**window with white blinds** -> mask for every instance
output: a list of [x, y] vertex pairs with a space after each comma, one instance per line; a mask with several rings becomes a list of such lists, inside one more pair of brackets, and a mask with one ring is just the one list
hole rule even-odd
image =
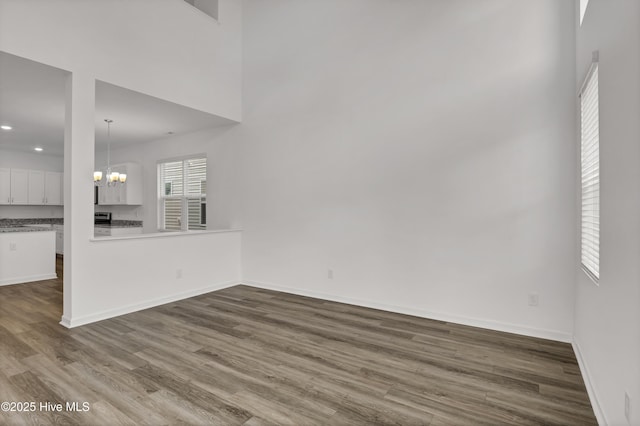
[[600, 211], [599, 130], [599, 103], [598, 80], [598, 64], [594, 63], [581, 92], [581, 188], [582, 192], [581, 215], [581, 260], [584, 270], [597, 281], [599, 277], [599, 234], [600, 228], [599, 223]]
[[176, 231], [185, 230], [201, 230], [206, 229], [206, 174], [207, 162], [206, 158], [192, 158], [184, 160], [158, 163], [159, 225], [160, 230]]

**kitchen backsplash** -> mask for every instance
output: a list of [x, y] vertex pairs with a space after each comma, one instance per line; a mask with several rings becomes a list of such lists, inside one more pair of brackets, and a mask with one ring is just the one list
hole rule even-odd
[[37, 206], [15, 205], [2, 205], [0, 208], [0, 219], [9, 219], [32, 218], [62, 218], [64, 214], [64, 210], [62, 206]]
[[142, 206], [137, 206], [115, 205], [111, 206], [107, 205], [95, 205], [95, 212], [112, 212], [112, 220], [126, 220], [141, 221], [143, 217], [143, 210]]

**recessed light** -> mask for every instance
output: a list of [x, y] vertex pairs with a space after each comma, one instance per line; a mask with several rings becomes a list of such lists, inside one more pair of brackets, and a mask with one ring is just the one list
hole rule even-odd
[[169, 131], [165, 134], [169, 135], [173, 135], [175, 133], [173, 131]]
[[43, 150], [43, 148], [41, 147], [35, 147], [34, 150], [38, 152], [42, 152]]
[[1, 125], [0, 128], [3, 130], [12, 130], [12, 127], [8, 125]]

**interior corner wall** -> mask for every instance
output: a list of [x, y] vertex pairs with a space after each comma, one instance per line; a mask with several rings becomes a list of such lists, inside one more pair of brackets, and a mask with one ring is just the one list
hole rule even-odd
[[[581, 84], [591, 63], [593, 51], [599, 51], [600, 171], [600, 276], [598, 286], [582, 271], [578, 260], [575, 267], [577, 274], [575, 313], [575, 344], [586, 378], [595, 412], [601, 423], [613, 425], [640, 425], [640, 164], [640, 3], [634, 0], [590, 0], [581, 27], [577, 23], [577, 89]], [[624, 413], [625, 391], [631, 399], [631, 419], [627, 420]], [[578, 238], [576, 252], [581, 252]]]
[[0, 50], [5, 52], [69, 71], [93, 74], [96, 79], [236, 121], [241, 120], [241, 37], [242, 15], [241, 2], [234, 0], [219, 0], [220, 17], [217, 21], [181, 0], [75, 1], [69, 0], [0, 0]]
[[[527, 3], [502, 0], [402, 1], [364, 0], [342, 1], [246, 0], [243, 5], [244, 95], [243, 123], [236, 135], [242, 145], [243, 207], [243, 281], [249, 284], [503, 330], [570, 341], [572, 333], [576, 219], [575, 61], [574, 1], [541, 0]], [[530, 293], [539, 295], [539, 307], [527, 306]]]
[[240, 250], [241, 232], [162, 233], [125, 239], [94, 238], [93, 205], [94, 186], [91, 177], [94, 169], [95, 103], [95, 81], [90, 74], [74, 73], [69, 76], [67, 87], [65, 124], [65, 186], [69, 191], [65, 190], [64, 289], [64, 302], [62, 324], [68, 327], [74, 327], [204, 293], [237, 284], [241, 279]]

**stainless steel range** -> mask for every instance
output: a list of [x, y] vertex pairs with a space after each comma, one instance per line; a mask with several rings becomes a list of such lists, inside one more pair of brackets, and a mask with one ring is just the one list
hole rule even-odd
[[110, 225], [112, 220], [112, 213], [110, 212], [95, 212], [94, 215], [94, 224], [97, 225]]

